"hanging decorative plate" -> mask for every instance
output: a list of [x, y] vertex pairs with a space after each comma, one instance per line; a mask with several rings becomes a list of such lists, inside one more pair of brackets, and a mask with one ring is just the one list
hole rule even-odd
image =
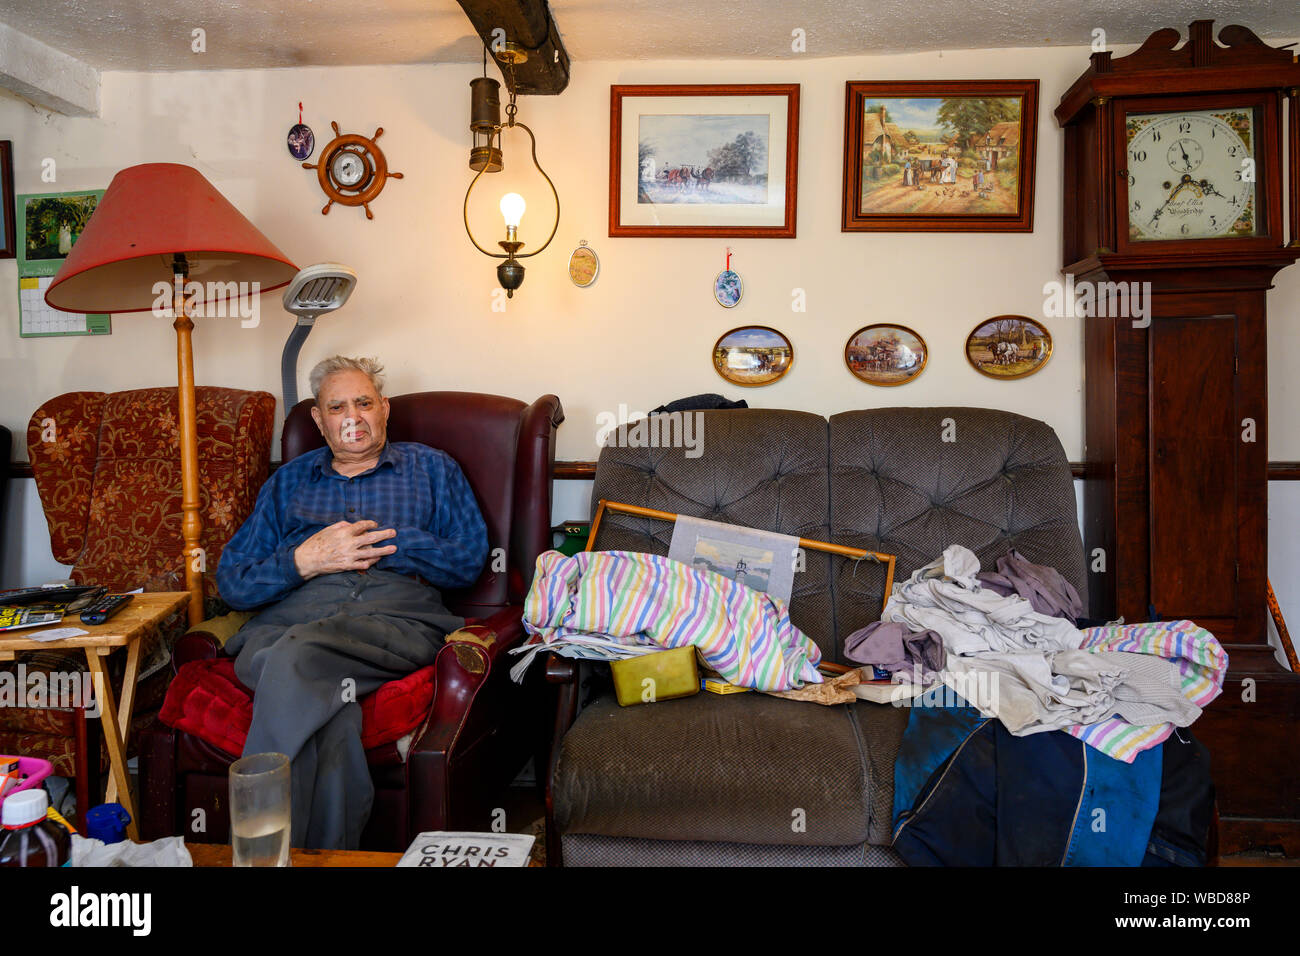
[[847, 367], [860, 380], [878, 386], [894, 386], [904, 384], [919, 376], [928, 362], [928, 346], [919, 334], [905, 326], [884, 323], [870, 325], [855, 332], [846, 343], [844, 356]]
[[967, 359], [977, 371], [991, 378], [1008, 380], [1026, 377], [1040, 370], [1052, 355], [1052, 338], [1046, 328], [1034, 319], [1017, 315], [1001, 315], [981, 322], [967, 337], [965, 348]]
[[299, 122], [292, 126], [287, 135], [286, 142], [289, 153], [297, 160], [301, 161], [309, 158], [314, 150], [315, 143], [314, 134], [311, 128], [302, 122], [302, 104], [300, 101], [299, 106]]
[[714, 286], [714, 295], [719, 304], [727, 308], [731, 308], [737, 305], [741, 299], [743, 293], [742, 278], [734, 271], [728, 269], [721, 272], [716, 276]]
[[600, 265], [598, 258], [594, 251], [587, 245], [587, 241], [582, 239], [571, 255], [568, 267], [569, 275], [573, 283], [580, 288], [586, 288], [593, 284], [597, 277]]
[[754, 387], [770, 384], [780, 379], [789, 371], [793, 360], [793, 348], [789, 339], [777, 330], [764, 326], [747, 326], [733, 329], [723, 334], [717, 341], [713, 349], [713, 362], [715, 370], [727, 381], [746, 387]]

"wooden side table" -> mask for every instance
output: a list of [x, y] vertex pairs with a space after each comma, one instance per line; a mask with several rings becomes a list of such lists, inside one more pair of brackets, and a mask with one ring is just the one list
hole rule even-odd
[[[0, 634], [0, 661], [13, 660], [17, 654], [28, 651], [77, 648], [84, 650], [100, 707], [100, 719], [110, 759], [111, 775], [106, 794], [106, 802], [120, 802], [131, 816], [126, 832], [131, 840], [138, 841], [137, 811], [130, 790], [126, 753], [139, 668], [140, 638], [189, 601], [189, 592], [151, 592], [136, 595], [129, 604], [103, 625], [91, 626], [82, 624], [76, 615], [69, 615], [61, 623]], [[103, 660], [115, 649], [123, 646], [127, 648], [121, 703], [117, 703]], [[42, 632], [61, 627], [75, 627], [85, 630], [87, 634], [44, 643], [33, 639]]]

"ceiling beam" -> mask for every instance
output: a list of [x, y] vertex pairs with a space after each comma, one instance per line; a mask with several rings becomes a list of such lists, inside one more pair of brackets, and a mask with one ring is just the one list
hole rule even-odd
[[[504, 35], [504, 41], [523, 49], [528, 59], [513, 66], [517, 93], [551, 95], [562, 93], [569, 81], [570, 69], [569, 57], [552, 19], [546, 0], [458, 0], [489, 52], [495, 54]], [[503, 75], [509, 77], [509, 68], [502, 65]]]
[[0, 23], [0, 86], [44, 108], [70, 116], [97, 117], [100, 111], [100, 71], [5, 24]]

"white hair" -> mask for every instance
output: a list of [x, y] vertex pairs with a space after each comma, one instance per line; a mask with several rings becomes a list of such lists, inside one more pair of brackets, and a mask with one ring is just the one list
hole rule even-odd
[[376, 359], [364, 357], [356, 358], [339, 355], [334, 355], [319, 362], [311, 371], [309, 380], [313, 398], [318, 401], [321, 385], [327, 376], [336, 372], [351, 370], [360, 371], [367, 375], [377, 392], [382, 396], [384, 382], [382, 365]]

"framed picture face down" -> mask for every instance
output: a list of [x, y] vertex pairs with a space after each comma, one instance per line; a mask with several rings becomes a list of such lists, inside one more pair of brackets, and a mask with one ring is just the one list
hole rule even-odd
[[1032, 232], [1038, 80], [918, 82], [908, 81], [847, 82], [842, 231]]
[[1009, 380], [1026, 377], [1040, 370], [1051, 357], [1053, 345], [1050, 333], [1040, 322], [1024, 316], [1002, 315], [982, 321], [967, 337], [965, 348], [967, 359], [978, 372], [992, 378]]
[[633, 236], [794, 238], [796, 227], [799, 85], [611, 86], [610, 209], [609, 236]]

